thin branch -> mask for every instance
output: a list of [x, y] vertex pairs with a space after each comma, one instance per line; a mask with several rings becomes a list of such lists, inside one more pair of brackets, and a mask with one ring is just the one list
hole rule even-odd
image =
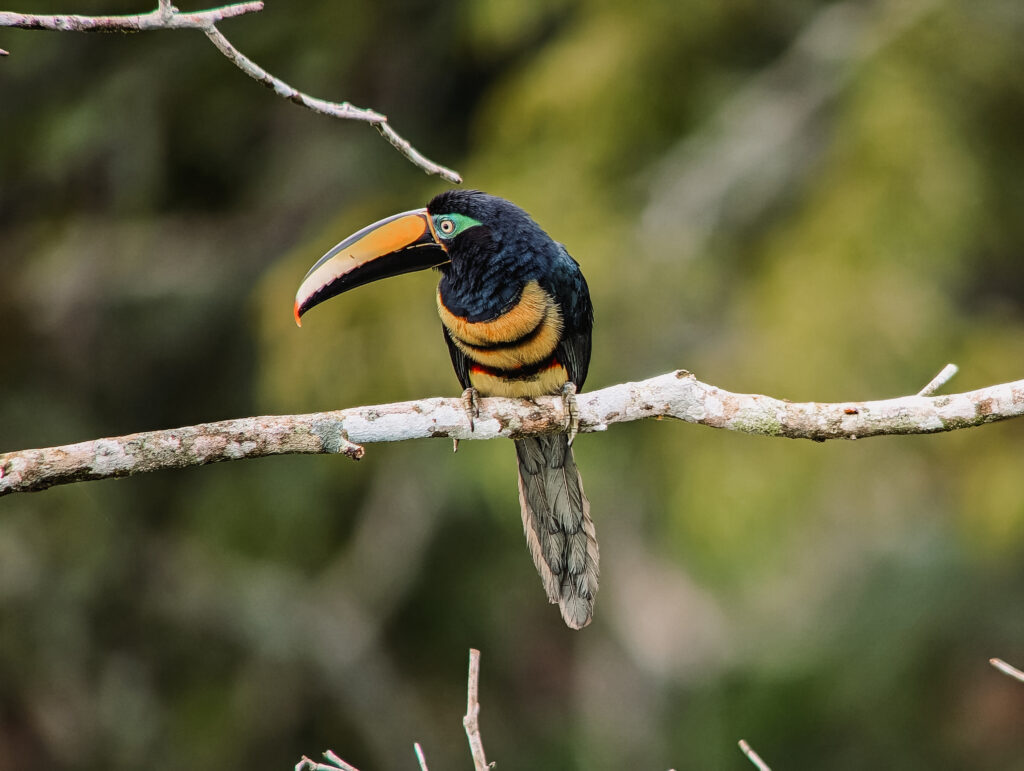
[[[192, 13], [181, 13], [167, 0], [159, 0], [157, 9], [147, 14], [118, 16], [53, 16], [0, 12], [0, 27], [70, 31], [138, 32], [159, 29], [201, 28], [216, 48], [238, 68], [279, 95], [314, 112], [336, 118], [369, 123], [408, 160], [428, 174], [437, 175], [452, 183], [461, 183], [462, 177], [453, 170], [432, 161], [417, 150], [391, 127], [387, 117], [373, 110], [356, 107], [347, 102], [331, 102], [309, 96], [270, 74], [235, 48], [214, 25], [223, 19], [262, 10], [264, 6], [261, 0]], [[8, 53], [0, 49], [0, 57]]]
[[[332, 750], [329, 749], [323, 752], [324, 757], [337, 768], [342, 769], [342, 771], [359, 771], [355, 767], [349, 764], [338, 756]], [[331, 771], [330, 767], [327, 768]]]
[[451, 169], [432, 162], [420, 153], [406, 140], [399, 135], [386, 119], [372, 123], [380, 134], [405, 157], [415, 165], [423, 169], [426, 173], [437, 175], [455, 184], [461, 184], [462, 180], [461, 175]]
[[770, 768], [750, 746], [745, 740], [740, 740], [738, 744], [741, 750], [744, 754], [759, 771], [771, 771]]
[[[483, 398], [472, 428], [461, 398], [435, 398], [309, 414], [251, 417], [89, 441], [71, 445], [0, 453], [0, 495], [41, 490], [55, 485], [269, 455], [341, 453], [357, 461], [364, 453], [361, 443], [444, 437], [466, 439], [518, 438], [565, 431], [568, 423], [562, 398], [542, 396], [535, 400]], [[576, 396], [580, 433], [604, 431], [613, 423], [663, 417], [754, 435], [814, 440], [851, 439], [890, 434], [929, 434], [972, 427], [1024, 415], [1024, 379], [959, 394], [935, 396], [909, 396], [879, 401], [828, 403], [794, 403], [762, 395], [733, 393], [699, 381], [689, 372], [680, 370], [635, 383], [627, 383]]]
[[932, 395], [949, 381], [953, 377], [958, 373], [958, 367], [954, 364], [950, 363], [945, 366], [927, 385], [918, 392], [917, 396], [928, 396]]
[[[478, 690], [480, 651], [470, 648], [470, 659], [468, 685], [467, 712], [463, 722], [467, 734], [476, 771], [487, 771], [491, 768], [485, 758], [479, 731], [478, 717], [479, 713]], [[359, 771], [330, 750], [326, 750], [323, 755], [332, 765], [317, 763], [304, 755], [295, 767], [295, 771], [346, 771]], [[416, 741], [414, 749], [421, 771], [429, 771], [421, 745]]]
[[355, 107], [347, 102], [339, 103], [329, 102], [307, 96], [283, 81], [271, 75], [245, 56], [233, 46], [219, 30], [212, 26], [204, 29], [206, 35], [222, 54], [246, 74], [271, 89], [280, 96], [315, 112], [337, 118], [375, 123], [387, 120], [384, 116], [372, 110]]
[[182, 29], [186, 28], [205, 29], [222, 20], [262, 10], [264, 6], [262, 0], [241, 3], [198, 12], [184, 13], [177, 11], [165, 0], [161, 0], [157, 9], [147, 14], [106, 16], [51, 15], [26, 14], [10, 12], [0, 12], [0, 27], [58, 31], [89, 32], [137, 32], [161, 29]]
[[280, 96], [315, 112], [337, 118], [371, 123], [404, 157], [427, 173], [437, 175], [453, 183], [461, 183], [461, 176], [453, 170], [435, 163], [420, 153], [391, 127], [386, 116], [369, 109], [355, 107], [347, 102], [340, 103], [330, 102], [309, 96], [267, 72], [246, 57], [232, 45], [220, 31], [211, 26], [203, 31], [223, 55], [249, 76], [271, 89]]
[[466, 732], [474, 765], [475, 771], [486, 771], [490, 768], [486, 759], [480, 734], [479, 723], [480, 706], [478, 697], [480, 666], [480, 651], [476, 649], [470, 649], [469, 669], [467, 691], [467, 712], [463, 720], [463, 724]]
[[1022, 682], [1024, 682], [1024, 672], [1010, 665], [1001, 659], [997, 658], [993, 658], [989, 660], [994, 667], [1005, 674]]
[[305, 756], [295, 765], [295, 771], [360, 771], [336, 755], [329, 749], [322, 754], [332, 764], [319, 763]]
[[414, 743], [414, 748], [421, 771], [429, 771], [422, 749], [419, 742]]

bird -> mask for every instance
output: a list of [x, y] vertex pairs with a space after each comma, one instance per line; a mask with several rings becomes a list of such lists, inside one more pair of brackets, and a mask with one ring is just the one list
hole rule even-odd
[[[365, 227], [337, 244], [312, 266], [300, 284], [293, 307], [296, 324], [313, 307], [341, 293], [377, 280], [433, 267], [441, 274], [435, 297], [443, 335], [472, 420], [478, 395], [531, 399], [543, 395], [561, 395], [570, 415], [575, 416], [575, 394], [583, 388], [589, 366], [594, 315], [588, 287], [578, 263], [521, 208], [502, 198], [476, 190], [456, 189], [437, 194], [424, 208], [398, 213]], [[579, 630], [591, 623], [599, 577], [599, 550], [589, 504], [572, 452], [573, 419], [569, 432], [515, 439], [519, 477], [518, 490], [524, 531], [530, 552], [550, 602], [558, 605], [566, 626]]]

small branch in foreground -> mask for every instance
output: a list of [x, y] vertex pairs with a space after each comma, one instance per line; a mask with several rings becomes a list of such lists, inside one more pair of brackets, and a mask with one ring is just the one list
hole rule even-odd
[[356, 768], [337, 756], [332, 750], [326, 750], [322, 755], [331, 765], [323, 763], [319, 763], [305, 756], [296, 764], [295, 771], [360, 771]]
[[[470, 659], [467, 692], [467, 713], [463, 720], [469, 743], [476, 771], [487, 771], [491, 768], [486, 761], [479, 731], [478, 717], [480, 708], [478, 700], [478, 692], [480, 652], [475, 649], [470, 649]], [[295, 771], [349, 771], [359, 771], [330, 750], [326, 750], [322, 755], [331, 765], [316, 762], [305, 756], [295, 765]], [[414, 749], [421, 771], [429, 771], [421, 745], [416, 741]]]
[[478, 695], [479, 691], [480, 657], [480, 651], [476, 649], [470, 649], [469, 669], [467, 691], [467, 712], [463, 719], [463, 723], [469, 744], [474, 764], [475, 771], [488, 771], [489, 767], [485, 755], [479, 725], [479, 717], [480, 707]]
[[[435, 398], [301, 415], [251, 417], [88, 441], [73, 445], [0, 453], [0, 495], [41, 490], [55, 485], [269, 455], [341, 453], [357, 461], [365, 452], [358, 443], [446, 437], [456, 439], [520, 438], [567, 431], [567, 419], [562, 398], [556, 396], [534, 399], [483, 398], [472, 429], [461, 398]], [[822, 441], [894, 434], [928, 434], [967, 428], [1024, 415], [1024, 379], [963, 393], [937, 396], [910, 396], [878, 401], [831, 403], [796, 403], [756, 394], [733, 393], [699, 381], [689, 372], [679, 370], [642, 381], [617, 385], [576, 396], [580, 433], [606, 430], [613, 423], [665, 417], [753, 435]]]
[[[455, 184], [461, 183], [461, 176], [453, 170], [432, 161], [417, 150], [391, 127], [387, 117], [373, 110], [355, 107], [347, 102], [330, 102], [307, 95], [268, 73], [236, 49], [214, 25], [221, 20], [263, 10], [263, 1], [248, 2], [192, 13], [180, 13], [169, 0], [158, 0], [158, 8], [148, 14], [112, 16], [44, 15], [0, 12], [0, 27], [60, 31], [91, 32], [136, 32], [160, 29], [201, 29], [220, 52], [241, 70], [279, 95], [312, 111], [335, 118], [369, 123], [408, 160], [428, 174], [436, 175]], [[0, 49], [0, 57], [9, 53]]]
[[421, 771], [429, 771], [422, 749], [419, 743], [414, 743], [414, 748]]
[[750, 746], [746, 741], [741, 739], [738, 743], [741, 750], [744, 754], [759, 771], [771, 771], [770, 768]]
[[997, 658], [993, 658], [989, 660], [991, 665], [1008, 676], [1018, 680], [1024, 683], [1024, 672], [1010, 665], [1001, 659]]

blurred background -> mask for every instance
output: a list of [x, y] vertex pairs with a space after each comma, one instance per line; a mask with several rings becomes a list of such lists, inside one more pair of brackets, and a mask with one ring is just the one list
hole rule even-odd
[[[1024, 666], [1024, 420], [971, 431], [820, 445], [758, 438], [671, 422], [620, 425], [576, 443], [602, 547], [602, 586], [592, 627], [572, 633], [548, 604], [523, 542], [511, 443], [427, 441], [371, 446], [359, 465], [337, 457], [271, 458], [78, 485], [0, 499], [0, 769], [284, 769], [329, 747], [362, 770], [415, 768], [414, 740], [435, 769], [470, 768], [463, 730], [468, 647], [482, 649], [482, 732], [488, 757], [504, 769], [746, 769], [735, 741], [745, 737], [775, 769], [1024, 769], [1024, 687], [989, 667], [991, 655]], [[265, 12], [222, 23], [221, 31], [258, 64], [312, 95], [378, 109], [424, 154], [461, 172], [467, 184], [515, 200], [582, 263], [598, 314], [588, 389], [685, 368], [719, 387], [798, 400], [867, 400], [915, 393], [949, 360], [962, 369], [947, 389], [966, 390], [1024, 377], [1024, 9], [1018, 0], [811, 1], [268, 0]], [[307, 412], [459, 392], [433, 306], [436, 276], [423, 272], [368, 286], [316, 309], [300, 332], [291, 319], [294, 291], [308, 267], [335, 242], [369, 222], [423, 204], [448, 185], [408, 164], [368, 126], [319, 117], [274, 96], [229, 64], [197, 30], [102, 36], [0, 29], [0, 207], [0, 452], [253, 414]], [[43, 13], [137, 13], [150, 8], [127, 0], [9, 0], [7, 10]]]

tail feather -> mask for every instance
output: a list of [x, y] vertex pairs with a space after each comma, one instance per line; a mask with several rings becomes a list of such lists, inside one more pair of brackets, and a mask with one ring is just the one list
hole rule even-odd
[[599, 551], [589, 506], [566, 434], [519, 439], [515, 442], [519, 465], [519, 489], [524, 529], [531, 555], [539, 573], [550, 601], [558, 604], [566, 624], [577, 630], [590, 623], [598, 584]]

